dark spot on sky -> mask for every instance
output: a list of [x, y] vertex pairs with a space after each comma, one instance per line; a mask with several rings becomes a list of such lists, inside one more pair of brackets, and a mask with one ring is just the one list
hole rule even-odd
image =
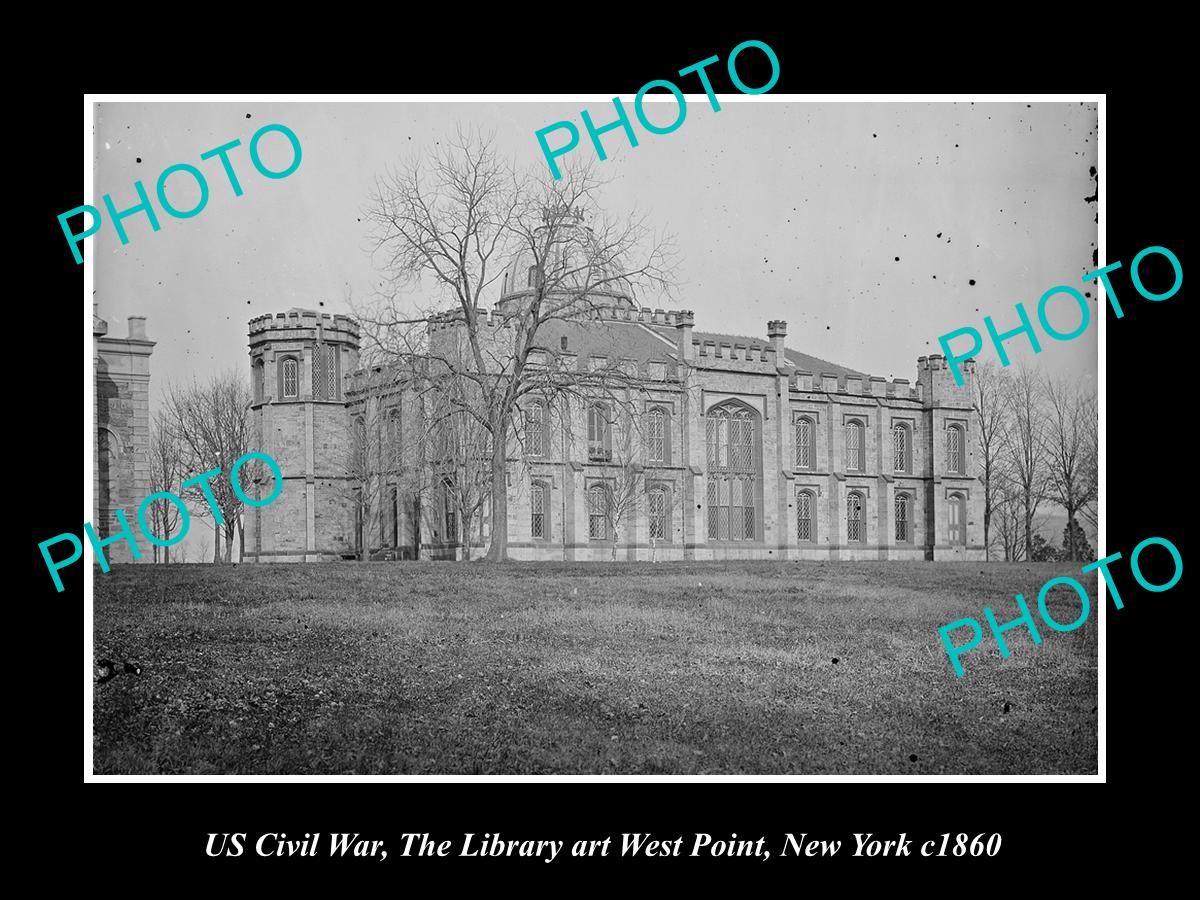
[[140, 164], [142, 161], [141, 157], [137, 157], [135, 162]]
[[1096, 177], [1097, 171], [1096, 167], [1092, 166], [1088, 168], [1089, 170], [1090, 177]]
[[918, 756], [915, 754], [910, 754], [909, 759], [910, 762], [914, 762], [914, 763], [918, 761]]
[[940, 231], [936, 236], [937, 238], [941, 238], [942, 237], [942, 233]]
[[873, 133], [873, 138], [877, 138], [877, 133]]
[[323, 307], [324, 306], [324, 302], [323, 301], [319, 301], [319, 306]]
[[937, 276], [936, 275], [932, 275], [932, 278], [936, 280], [937, 278]]
[[956, 143], [955, 146], [957, 148], [959, 148], [959, 144]]
[[899, 261], [900, 259], [901, 258], [897, 256], [893, 259], [895, 259], [895, 261]]
[[246, 119], [250, 119], [251, 118], [251, 114], [250, 113], [246, 113], [245, 116]]
[[839, 658], [835, 657], [831, 659], [833, 664], [838, 664], [839, 660]]
[[969, 285], [973, 286], [977, 283], [975, 279], [970, 279], [969, 281]]
[[247, 305], [250, 305], [252, 301], [248, 300], [246, 301]]
[[1086, 298], [1090, 298], [1091, 296], [1090, 292], [1085, 292], [1085, 296]]

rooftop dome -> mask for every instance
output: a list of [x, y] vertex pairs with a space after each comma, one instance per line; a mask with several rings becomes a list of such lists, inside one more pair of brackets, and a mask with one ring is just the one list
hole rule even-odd
[[[545, 267], [545, 272], [552, 273], [557, 269], [580, 270], [570, 276], [558, 279], [550, 294], [567, 296], [591, 285], [585, 296], [579, 296], [580, 313], [598, 308], [636, 309], [632, 286], [626, 278], [614, 278], [611, 267], [585, 269], [586, 249], [593, 231], [586, 224], [581, 210], [560, 212], [557, 217], [547, 210], [543, 217], [546, 223], [533, 233], [540, 246], [545, 245], [552, 218], [556, 218], [556, 236], [550, 249], [550, 258]], [[523, 248], [514, 254], [502, 274], [498, 309], [503, 313], [510, 313], [532, 294], [537, 270], [533, 254], [529, 248]]]

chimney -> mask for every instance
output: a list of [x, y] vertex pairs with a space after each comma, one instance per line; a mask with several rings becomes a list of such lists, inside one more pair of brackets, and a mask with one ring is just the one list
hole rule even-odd
[[777, 367], [782, 367], [786, 364], [785, 345], [785, 340], [787, 332], [787, 323], [783, 320], [772, 320], [768, 322], [768, 336], [770, 337], [775, 354], [775, 363]]
[[690, 310], [678, 310], [675, 316], [675, 326], [677, 331], [679, 359], [683, 362], [692, 362], [695, 357], [695, 351], [693, 345], [692, 331], [694, 323], [694, 313]]
[[142, 316], [130, 316], [128, 319], [128, 335], [129, 339], [140, 340], [147, 340], [146, 329], [146, 317]]

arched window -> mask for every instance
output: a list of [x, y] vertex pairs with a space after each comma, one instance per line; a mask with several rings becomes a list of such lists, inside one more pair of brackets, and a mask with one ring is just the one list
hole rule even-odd
[[534, 481], [532, 485], [531, 494], [531, 537], [535, 540], [545, 540], [549, 538], [549, 533], [547, 512], [550, 507], [549, 500], [549, 486], [543, 482]]
[[528, 267], [527, 282], [527, 286], [532, 288], [535, 284], [537, 269], [536, 264]]
[[894, 423], [893, 431], [894, 471], [909, 474], [912, 470], [912, 446], [910, 426], [906, 423]]
[[280, 370], [280, 379], [282, 387], [282, 398], [297, 398], [299, 394], [299, 360], [293, 356], [288, 356], [281, 359]]
[[851, 492], [847, 498], [847, 541], [852, 542], [861, 542], [865, 541], [866, 528], [864, 518], [864, 505], [862, 495], [856, 492]]
[[795, 440], [796, 468], [809, 469], [814, 468], [816, 459], [815, 444], [815, 426], [813, 420], [805, 415], [794, 419]]
[[443, 480], [444, 505], [445, 541], [449, 543], [457, 541], [458, 531], [456, 497], [453, 480], [448, 477]]
[[966, 470], [965, 463], [965, 448], [964, 433], [961, 425], [953, 424], [947, 428], [947, 471], [956, 474], [965, 474]]
[[649, 534], [650, 539], [656, 541], [665, 541], [670, 539], [671, 531], [669, 517], [669, 505], [667, 489], [662, 486], [655, 486], [649, 492], [648, 504]]
[[263, 358], [259, 357], [254, 362], [252, 369], [252, 385], [254, 402], [259, 403], [263, 402], [264, 398], [264, 380], [265, 366]]
[[589, 525], [589, 538], [593, 540], [606, 540], [609, 535], [609, 495], [607, 490], [603, 485], [597, 484], [588, 489], [587, 498]]
[[962, 494], [954, 493], [948, 497], [948, 537], [951, 545], [966, 545], [966, 507], [965, 498]]
[[797, 540], [801, 542], [812, 542], [816, 541], [815, 499], [812, 492], [805, 490], [798, 493], [796, 497]]
[[708, 536], [710, 540], [727, 541], [752, 541], [758, 538], [758, 512], [757, 495], [759, 488], [756, 428], [757, 417], [752, 410], [740, 403], [726, 403], [709, 410], [706, 424], [706, 438], [708, 469]]
[[848, 471], [861, 471], [865, 470], [864, 449], [864, 428], [862, 422], [853, 419], [845, 424], [845, 466]]
[[665, 464], [669, 462], [668, 434], [668, 424], [669, 420], [667, 412], [662, 407], [654, 407], [647, 413], [647, 448], [649, 462], [654, 463]]
[[399, 408], [393, 408], [388, 412], [387, 427], [387, 449], [388, 469], [393, 472], [399, 472], [402, 465], [402, 442], [403, 438], [401, 417]]
[[360, 479], [364, 478], [368, 473], [367, 431], [364, 419], [357, 416], [353, 421], [353, 442], [351, 462], [352, 470], [350, 474]]
[[526, 408], [526, 448], [528, 455], [540, 457], [546, 454], [548, 446], [546, 431], [546, 411], [541, 402], [534, 402]]
[[398, 488], [392, 487], [390, 490], [388, 516], [391, 527], [391, 547], [398, 548], [400, 544], [400, 538], [399, 525], [400, 521], [399, 506], [399, 495]]
[[912, 541], [911, 525], [912, 499], [906, 494], [898, 493], [895, 498], [895, 539], [897, 543], [907, 543]]
[[594, 462], [607, 462], [612, 460], [611, 439], [611, 418], [608, 405], [603, 403], [595, 403], [588, 407], [588, 460]]
[[313, 397], [318, 400], [327, 399], [334, 399], [334, 380], [332, 370], [334, 366], [332, 355], [332, 346], [319, 343], [313, 347]]

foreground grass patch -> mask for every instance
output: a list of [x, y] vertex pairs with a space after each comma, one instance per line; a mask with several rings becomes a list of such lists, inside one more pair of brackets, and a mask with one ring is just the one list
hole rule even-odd
[[[1016, 613], [1013, 593], [1035, 596], [1042, 583], [1067, 568], [1048, 564], [762, 563], [510, 564], [394, 563], [256, 566], [119, 566], [95, 579], [95, 657], [140, 663], [142, 674], [123, 673], [94, 689], [94, 764], [96, 773], [1092, 773], [1097, 767], [1096, 614], [1078, 632], [1049, 634], [1035, 647], [1023, 632], [1008, 632], [1014, 655], [1004, 661], [990, 640], [964, 657], [967, 677], [956, 679], [935, 629], [991, 604], [1002, 622]], [[1059, 621], [1072, 621], [1079, 612], [1064, 595]], [[1095, 574], [1080, 577], [1095, 598]]]

